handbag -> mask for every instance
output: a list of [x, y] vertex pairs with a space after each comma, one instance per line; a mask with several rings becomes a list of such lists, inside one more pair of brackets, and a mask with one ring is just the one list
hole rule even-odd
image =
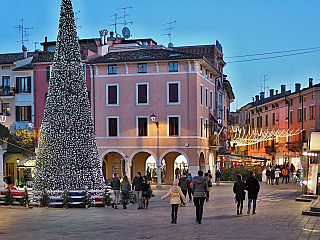
[[236, 194], [234, 194], [234, 202], [237, 203], [236, 196]]

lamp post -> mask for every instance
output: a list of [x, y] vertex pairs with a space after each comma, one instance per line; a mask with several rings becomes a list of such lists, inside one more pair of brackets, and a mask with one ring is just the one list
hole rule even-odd
[[17, 187], [19, 187], [19, 169], [18, 164], [20, 163], [20, 159], [18, 158], [16, 159], [17, 167]]
[[156, 161], [157, 167], [157, 188], [161, 188], [161, 163], [159, 157], [159, 123], [160, 122], [156, 121], [156, 117], [153, 112], [153, 114], [151, 116], [151, 120], [156, 124], [157, 130], [157, 163]]

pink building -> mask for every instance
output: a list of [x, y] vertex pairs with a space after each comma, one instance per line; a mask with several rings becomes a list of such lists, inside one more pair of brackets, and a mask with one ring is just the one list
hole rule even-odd
[[[210, 114], [214, 115], [216, 100], [216, 92], [215, 79], [223, 74], [209, 61], [200, 54], [186, 53], [168, 50], [159, 46], [146, 46], [127, 51], [110, 52], [106, 55], [91, 59], [87, 63], [91, 70], [90, 74], [92, 91], [91, 100], [99, 151], [103, 164], [103, 171], [107, 179], [111, 178], [113, 173], [126, 174], [130, 177], [134, 176], [136, 171], [140, 171], [143, 175], [147, 171], [152, 173], [153, 181], [157, 180], [158, 183], [171, 184], [175, 174], [174, 163], [178, 156], [183, 155], [186, 161], [182, 166], [188, 168], [192, 175], [196, 175], [199, 169], [206, 171], [209, 167], [209, 158], [213, 164], [213, 154], [210, 158], [209, 137]], [[155, 159], [155, 164], [146, 164], [150, 155]], [[156, 117], [157, 124], [153, 123], [150, 117], [153, 113]]]

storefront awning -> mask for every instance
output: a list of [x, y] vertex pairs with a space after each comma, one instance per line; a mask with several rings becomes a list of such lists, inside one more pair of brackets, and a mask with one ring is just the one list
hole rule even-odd
[[264, 161], [271, 161], [271, 159], [267, 158], [252, 156], [244, 155], [240, 154], [224, 153], [218, 153], [221, 155], [225, 155], [231, 157], [243, 158], [259, 160]]
[[32, 156], [34, 157], [27, 158], [22, 161], [18, 164], [18, 168], [27, 167], [34, 167], [36, 162], [36, 156]]
[[308, 150], [313, 151], [320, 151], [320, 132], [312, 132], [310, 136], [310, 145], [309, 143], [310, 149]]

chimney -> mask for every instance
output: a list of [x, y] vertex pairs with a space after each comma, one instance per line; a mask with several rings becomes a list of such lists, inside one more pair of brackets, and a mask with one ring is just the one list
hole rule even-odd
[[275, 95], [278, 95], [278, 90], [276, 90], [275, 93]]
[[301, 84], [300, 83], [296, 83], [295, 86], [295, 92], [300, 92]]
[[260, 92], [260, 100], [264, 99], [264, 95], [265, 93], [264, 92]]
[[23, 55], [26, 60], [27, 56], [27, 48], [23, 45], [22, 49], [23, 51]]
[[281, 93], [287, 92], [286, 91], [286, 85], [281, 85]]
[[274, 89], [270, 89], [270, 98], [273, 98], [274, 94]]
[[255, 101], [259, 101], [259, 95], [256, 95], [255, 97]]
[[100, 30], [99, 33], [101, 38], [101, 42], [100, 45], [103, 46], [105, 45], [105, 32], [104, 31], [106, 30]]
[[312, 87], [313, 83], [313, 78], [309, 78], [309, 87]]
[[45, 42], [47, 42], [47, 37], [45, 37]]

